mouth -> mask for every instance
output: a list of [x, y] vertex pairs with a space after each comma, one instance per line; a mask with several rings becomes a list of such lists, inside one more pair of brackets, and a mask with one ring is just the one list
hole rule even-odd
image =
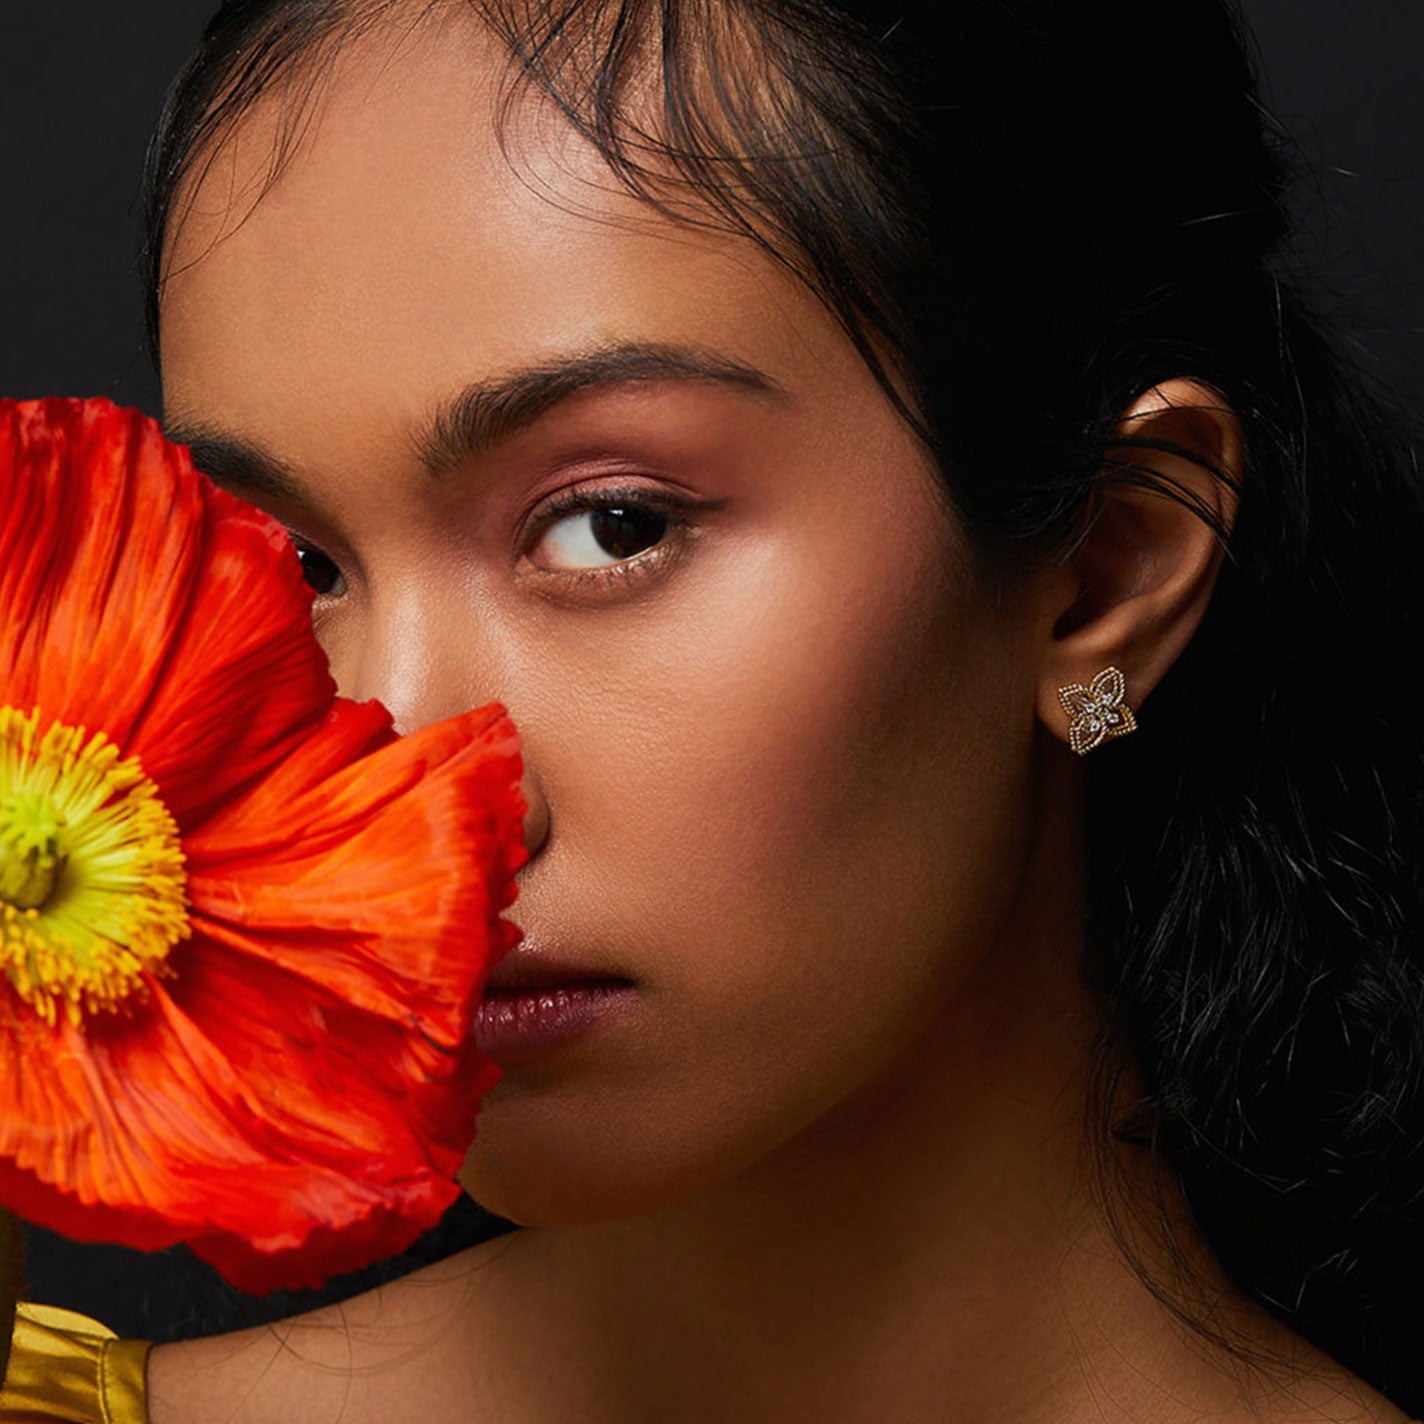
[[587, 1035], [611, 1016], [631, 1008], [636, 991], [632, 980], [619, 975], [592, 973], [587, 969], [550, 960], [535, 954], [514, 952], [494, 967], [476, 1016], [474, 1030], [476, 1047], [503, 1068], [545, 1057]]

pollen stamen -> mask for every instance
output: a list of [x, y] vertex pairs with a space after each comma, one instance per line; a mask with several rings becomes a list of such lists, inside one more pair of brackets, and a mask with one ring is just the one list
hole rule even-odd
[[35, 796], [9, 795], [0, 797], [0, 899], [20, 909], [39, 908], [53, 893], [64, 863], [60, 848], [60, 834], [63, 828], [44, 799]]
[[0, 971], [15, 993], [51, 1025], [61, 1008], [77, 1024], [86, 1014], [117, 1009], [143, 996], [149, 976], [162, 972], [171, 947], [190, 933], [184, 864], [178, 827], [136, 758], [124, 759], [105, 735], [54, 723], [40, 736], [41, 715], [0, 706]]

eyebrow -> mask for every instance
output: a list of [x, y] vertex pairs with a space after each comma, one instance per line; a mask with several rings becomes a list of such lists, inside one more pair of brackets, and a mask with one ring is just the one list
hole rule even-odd
[[162, 430], [169, 441], [188, 447], [194, 464], [217, 484], [256, 499], [267, 498], [298, 503], [309, 502], [306, 488], [286, 464], [256, 444], [240, 438], [226, 436], [202, 424], [171, 420], [165, 417]]
[[442, 473], [467, 462], [533, 424], [559, 403], [587, 389], [663, 381], [710, 382], [759, 396], [785, 397], [785, 390], [766, 373], [718, 353], [699, 348], [651, 343], [619, 343], [508, 373], [496, 379], [472, 383], [439, 409], [417, 437], [415, 450], [431, 473]]
[[[625, 341], [474, 381], [438, 407], [417, 431], [413, 447], [422, 464], [434, 475], [443, 474], [474, 459], [533, 424], [558, 405], [584, 390], [666, 381], [708, 382], [760, 397], [786, 399], [785, 387], [757, 368], [705, 348]], [[226, 435], [202, 422], [165, 421], [167, 438], [190, 448], [195, 464], [217, 482], [259, 496], [302, 502], [307, 496], [301, 481], [285, 463], [255, 443]]]

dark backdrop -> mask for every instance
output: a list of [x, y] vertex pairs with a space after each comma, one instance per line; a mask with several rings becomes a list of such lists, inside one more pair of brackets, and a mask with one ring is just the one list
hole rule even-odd
[[[99, 394], [154, 410], [157, 392], [142, 345], [136, 194], [146, 138], [167, 80], [195, 41], [209, 7], [207, 0], [0, 0], [0, 151], [3, 155], [3, 217], [0, 221], [0, 272], [7, 287], [0, 337], [0, 395]], [[1413, 405], [1424, 399], [1424, 86], [1419, 80], [1424, 51], [1424, 7], [1415, 0], [1246, 0], [1245, 8], [1261, 42], [1268, 103], [1298, 139], [1320, 174], [1319, 191], [1301, 190], [1310, 230], [1309, 256], [1335, 292], [1344, 323], [1359, 339], [1361, 358], [1382, 372]]]
[[[157, 390], [143, 349], [137, 190], [147, 132], [156, 116], [165, 84], [196, 39], [209, 6], [205, 0], [0, 0], [0, 138], [4, 194], [0, 220], [0, 279], [5, 287], [0, 333], [0, 396], [100, 394], [156, 411]], [[1416, 0], [1245, 0], [1260, 42], [1268, 105], [1295, 137], [1316, 174], [1297, 194], [1305, 225], [1302, 254], [1321, 277], [1321, 291], [1356, 344], [1358, 357], [1415, 409], [1424, 408], [1424, 92], [1418, 77], [1424, 53], [1424, 7]], [[146, 1258], [111, 1248], [77, 1248], [41, 1232], [31, 1238], [30, 1286], [33, 1297], [98, 1313], [123, 1333], [159, 1336], [212, 1330], [259, 1317], [262, 1308], [240, 1298], [178, 1253]], [[387, 1275], [489, 1234], [500, 1225], [464, 1206], [412, 1254], [384, 1268]], [[269, 1302], [277, 1311], [305, 1301]]]

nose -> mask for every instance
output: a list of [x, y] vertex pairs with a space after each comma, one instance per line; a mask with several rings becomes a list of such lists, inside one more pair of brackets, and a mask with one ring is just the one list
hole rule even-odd
[[484, 647], [469, 610], [442, 609], [412, 590], [411, 596], [374, 606], [355, 646], [336, 650], [332, 666], [341, 694], [357, 701], [378, 700], [391, 712], [396, 730], [403, 735], [496, 700], [506, 707], [520, 735], [523, 770], [521, 790], [526, 807], [523, 825], [525, 848], [532, 859], [549, 837], [549, 805], [530, 755], [530, 747], [517, 713], [517, 689], [500, 687], [499, 662]]
[[531, 859], [537, 855], [547, 841], [550, 821], [548, 803], [541, 784], [530, 768], [526, 747], [524, 768], [521, 786], [526, 808], [523, 824], [524, 845]]

